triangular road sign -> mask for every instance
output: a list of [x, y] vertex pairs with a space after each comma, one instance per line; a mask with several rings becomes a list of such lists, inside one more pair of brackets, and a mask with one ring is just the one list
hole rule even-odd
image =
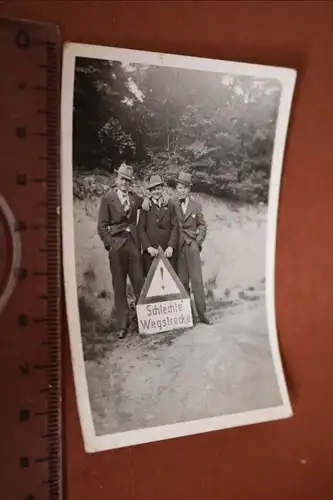
[[171, 275], [165, 264], [161, 258], [158, 263], [154, 274], [147, 292], [146, 297], [164, 296], [168, 295], [179, 294], [179, 289], [174, 279]]
[[138, 305], [144, 304], [183, 299], [189, 298], [189, 296], [180, 280], [169, 261], [164, 255], [163, 249], [160, 246], [158, 249], [159, 253], [154, 260], [149, 270], [138, 301]]
[[159, 247], [157, 256], [154, 260], [150, 268], [139, 299], [136, 308], [139, 330], [140, 334], [152, 334], [180, 329], [189, 328], [193, 326], [193, 322], [190, 298], [168, 259], [164, 255], [163, 249]]

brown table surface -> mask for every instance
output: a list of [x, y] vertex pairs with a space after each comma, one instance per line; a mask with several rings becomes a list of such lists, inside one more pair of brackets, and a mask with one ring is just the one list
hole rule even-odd
[[290, 67], [297, 69], [298, 77], [284, 167], [278, 231], [276, 293], [277, 318], [281, 345], [295, 416], [285, 421], [268, 423], [89, 455], [84, 453], [76, 405], [65, 321], [63, 330], [65, 347], [64, 360], [64, 423], [65, 497], [71, 500], [112, 499], [123, 500], [184, 499], [333, 500], [333, 311], [333, 234], [331, 221], [333, 216], [333, 96], [333, 2], [311, 1], [167, 2], [9, 1], [0, 3], [0, 14], [53, 22], [60, 26], [62, 40], [124, 47]]

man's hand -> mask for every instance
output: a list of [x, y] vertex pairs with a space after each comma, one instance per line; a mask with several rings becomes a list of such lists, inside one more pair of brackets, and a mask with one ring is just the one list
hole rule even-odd
[[149, 210], [151, 206], [151, 202], [150, 199], [146, 196], [143, 201], [142, 204], [142, 209], [146, 211], [150, 211]]
[[157, 256], [158, 254], [158, 250], [153, 247], [149, 247], [148, 246], [147, 251], [150, 255], [153, 258]]
[[169, 245], [166, 249], [164, 254], [166, 258], [171, 258], [173, 254], [173, 248], [170, 246]]

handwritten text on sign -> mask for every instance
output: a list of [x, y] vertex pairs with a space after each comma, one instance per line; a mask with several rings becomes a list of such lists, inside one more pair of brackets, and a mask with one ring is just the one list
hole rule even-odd
[[140, 333], [150, 334], [184, 328], [188, 328], [193, 326], [190, 298], [186, 299], [181, 299], [161, 302], [153, 304], [145, 304], [137, 305], [137, 313], [139, 329]]

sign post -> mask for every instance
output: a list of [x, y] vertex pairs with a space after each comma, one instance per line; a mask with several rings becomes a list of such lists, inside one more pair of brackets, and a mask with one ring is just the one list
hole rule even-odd
[[136, 307], [139, 329], [139, 333], [144, 334], [152, 334], [179, 329], [188, 328], [193, 327], [193, 322], [190, 297], [184, 287], [169, 261], [164, 255], [163, 249], [159, 246], [159, 251], [150, 268]]

